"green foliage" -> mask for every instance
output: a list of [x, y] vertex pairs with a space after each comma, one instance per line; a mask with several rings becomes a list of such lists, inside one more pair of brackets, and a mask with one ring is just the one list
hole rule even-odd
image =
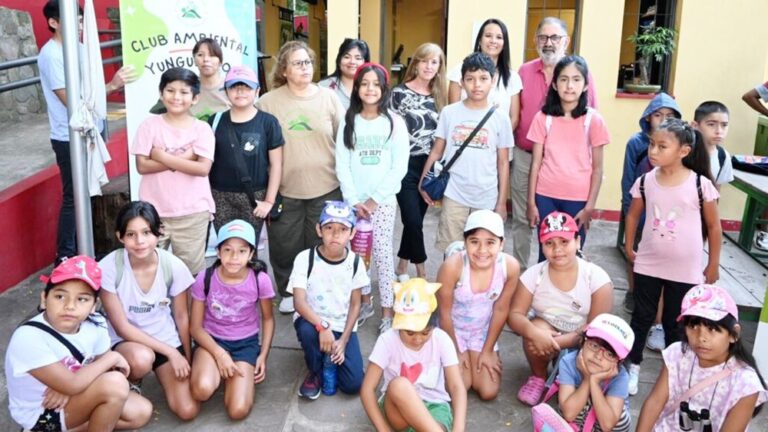
[[675, 40], [677, 33], [674, 29], [663, 27], [650, 26], [642, 28], [641, 32], [631, 35], [627, 40], [635, 44], [638, 54], [642, 57], [648, 59], [653, 58], [657, 61], [663, 61], [664, 57], [672, 53], [676, 47]]

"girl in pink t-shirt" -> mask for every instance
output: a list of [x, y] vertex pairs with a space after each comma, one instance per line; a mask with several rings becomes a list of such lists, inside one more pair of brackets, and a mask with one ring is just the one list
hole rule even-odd
[[[244, 220], [236, 219], [220, 227], [218, 232], [217, 261], [204, 272], [199, 273], [191, 288], [193, 301], [190, 319], [191, 334], [199, 346], [194, 355], [191, 383], [193, 397], [201, 402], [209, 399], [224, 379], [225, 383], [225, 406], [230, 419], [241, 420], [249, 414], [254, 402], [254, 383], [261, 383], [266, 377], [266, 363], [274, 332], [274, 322], [271, 300], [275, 294], [264, 263], [260, 261], [252, 262], [256, 247], [256, 234], [253, 226]], [[263, 346], [258, 343], [260, 333], [263, 339]]]
[[[629, 395], [637, 394], [640, 365], [648, 331], [655, 318], [658, 304], [663, 292], [662, 324], [664, 328], [666, 347], [678, 340], [675, 320], [679, 313], [683, 297], [690, 288], [701, 283], [714, 283], [719, 277], [719, 260], [722, 234], [717, 207], [718, 193], [711, 180], [709, 156], [700, 133], [684, 121], [675, 118], [666, 120], [651, 134], [648, 154], [650, 163], [656, 168], [637, 179], [630, 191], [633, 198], [626, 217], [626, 242], [625, 249], [628, 260], [633, 263], [635, 308], [632, 315], [631, 326], [636, 336], [629, 358], [630, 363]], [[637, 253], [632, 248], [638, 220], [644, 208], [646, 213], [646, 221]], [[702, 273], [704, 239], [708, 237], [708, 262]]]
[[741, 342], [742, 328], [739, 323], [737, 306], [725, 289], [712, 285], [698, 285], [690, 290], [683, 299], [680, 314], [677, 318], [684, 330], [682, 341], [673, 343], [662, 352], [664, 364], [653, 389], [644, 403], [638, 420], [637, 431], [671, 431], [680, 430], [709, 431], [746, 431], [753, 417], [759, 413], [761, 406], [768, 398], [768, 392], [753, 357]]
[[[531, 227], [537, 227], [541, 216], [556, 211], [567, 213], [575, 219], [580, 229], [580, 245], [583, 246], [602, 181], [603, 169], [603, 146], [609, 143], [609, 136], [603, 117], [593, 109], [588, 107], [588, 69], [585, 60], [578, 56], [566, 56], [554, 67], [552, 83], [541, 111], [534, 118], [526, 138], [534, 143], [529, 181], [527, 217]], [[544, 261], [544, 255], [540, 244], [538, 262]]]

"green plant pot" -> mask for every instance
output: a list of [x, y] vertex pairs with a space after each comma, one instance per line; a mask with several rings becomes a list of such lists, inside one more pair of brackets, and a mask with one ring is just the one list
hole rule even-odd
[[642, 84], [626, 83], [624, 85], [624, 89], [626, 92], [644, 94], [652, 94], [657, 93], [661, 91], [661, 85]]

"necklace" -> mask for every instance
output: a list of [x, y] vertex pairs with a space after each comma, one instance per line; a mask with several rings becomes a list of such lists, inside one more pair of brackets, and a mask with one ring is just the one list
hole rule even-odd
[[[717, 389], [719, 385], [720, 380], [718, 380], [715, 386], [710, 399], [708, 409], [711, 414], [711, 409], [714, 398], [717, 392]], [[689, 374], [688, 387], [690, 390], [691, 386], [692, 376], [694, 368], [699, 357], [695, 357], [692, 363], [691, 369]], [[723, 364], [722, 370], [726, 369], [727, 364], [727, 360]], [[690, 396], [688, 402], [690, 405]]]

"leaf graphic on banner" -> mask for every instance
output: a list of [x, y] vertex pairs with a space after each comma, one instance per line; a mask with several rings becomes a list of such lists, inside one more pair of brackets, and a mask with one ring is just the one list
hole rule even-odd
[[124, 64], [132, 64], [139, 79], [144, 73], [147, 60], [155, 47], [156, 47], [166, 39], [158, 40], [159, 37], [165, 38], [168, 32], [168, 28], [162, 19], [147, 11], [143, 0], [120, 0], [120, 7], [122, 39], [122, 45]]

